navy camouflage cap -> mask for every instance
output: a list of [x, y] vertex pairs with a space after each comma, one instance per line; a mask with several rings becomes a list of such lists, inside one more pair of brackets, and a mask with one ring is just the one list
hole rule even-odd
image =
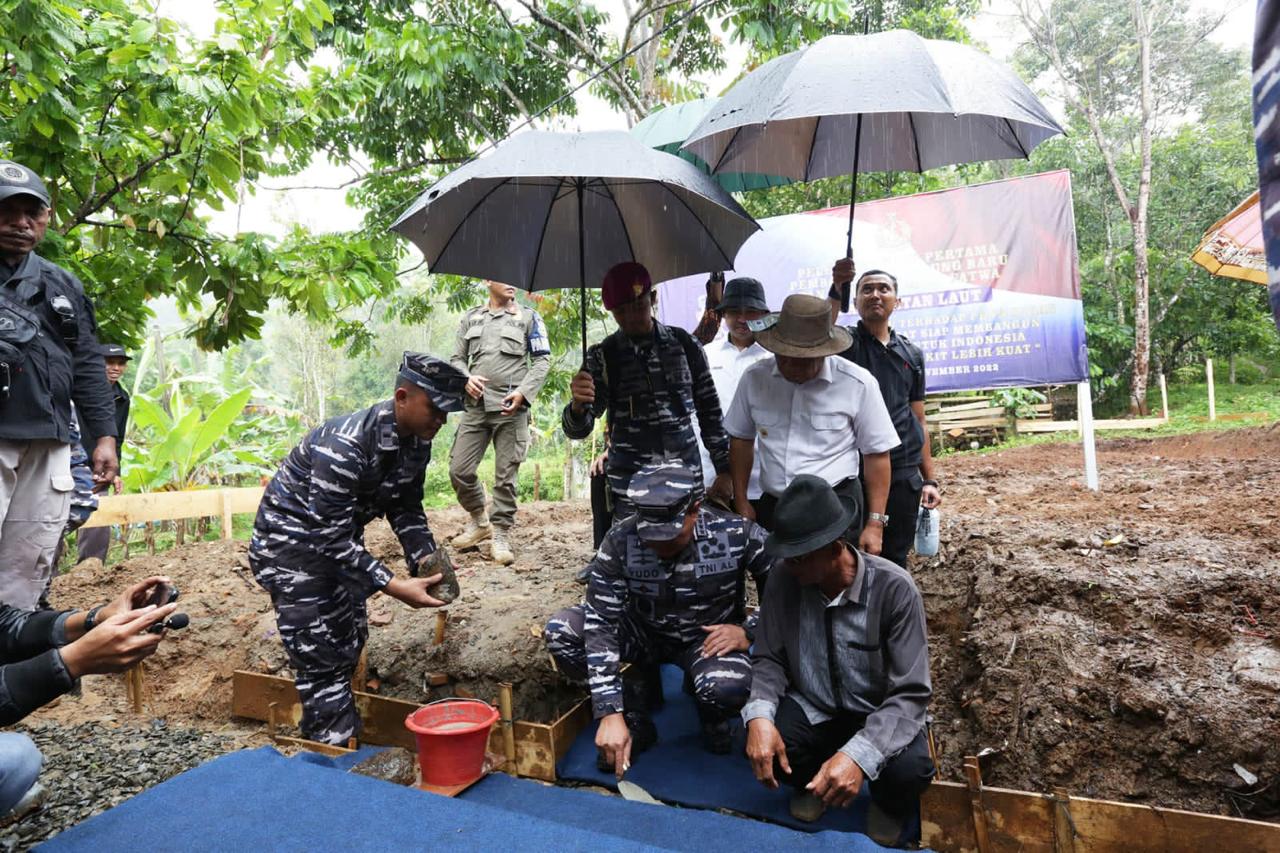
[[429, 396], [432, 402], [437, 408], [446, 413], [462, 411], [464, 407], [464, 391], [468, 376], [448, 362], [429, 354], [405, 351], [399, 373], [399, 377], [421, 387]]
[[644, 466], [632, 476], [627, 492], [627, 500], [635, 506], [637, 514], [637, 533], [641, 539], [649, 541], [667, 541], [678, 537], [700, 481], [696, 473], [681, 463], [665, 462]]
[[38, 175], [25, 166], [10, 160], [0, 160], [0, 201], [21, 194], [30, 195], [40, 200], [46, 207], [50, 205], [51, 198], [45, 185]]

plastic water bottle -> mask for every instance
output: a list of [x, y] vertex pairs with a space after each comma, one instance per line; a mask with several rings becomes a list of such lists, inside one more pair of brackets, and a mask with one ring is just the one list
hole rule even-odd
[[938, 510], [930, 510], [921, 505], [918, 515], [915, 543], [915, 550], [918, 555], [925, 557], [935, 556], [939, 549], [939, 535], [940, 519]]

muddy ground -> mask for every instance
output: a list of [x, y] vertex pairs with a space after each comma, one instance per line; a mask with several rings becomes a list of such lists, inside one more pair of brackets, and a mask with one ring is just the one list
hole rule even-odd
[[[1043, 445], [991, 454], [950, 456], [938, 465], [945, 490], [943, 546], [939, 556], [913, 566], [930, 621], [935, 698], [931, 709], [943, 757], [942, 778], [956, 778], [963, 755], [983, 752], [987, 784], [1039, 791], [1061, 784], [1075, 794], [1274, 819], [1280, 815], [1280, 427], [1262, 428], [1149, 440], [1113, 440], [1100, 443], [1101, 493], [1083, 489], [1079, 444]], [[491, 699], [500, 680], [516, 684], [517, 717], [546, 720], [573, 695], [558, 684], [538, 635], [545, 617], [581, 594], [571, 575], [589, 556], [589, 513], [584, 505], [545, 503], [522, 507], [515, 565], [497, 568], [475, 553], [457, 555], [464, 596], [451, 606], [444, 645], [433, 646], [434, 612], [415, 611], [381, 596], [372, 601], [369, 658], [385, 694], [415, 700], [437, 698], [459, 688]], [[191, 627], [172, 634], [149, 667], [150, 713], [180, 724], [248, 737], [255, 727], [230, 722], [230, 675], [237, 667], [288, 675], [269, 603], [245, 569], [244, 543], [204, 543], [107, 567], [86, 565], [55, 583], [56, 601], [65, 606], [97, 603], [128, 580], [165, 572], [180, 586]], [[120, 678], [86, 678], [84, 696], [40, 712], [39, 720], [128, 720]], [[398, 544], [385, 526], [374, 525], [367, 535], [372, 552], [402, 570]], [[457, 508], [429, 516], [441, 539], [460, 531], [465, 516]], [[431, 689], [425, 679], [433, 672], [448, 673], [455, 683]]]

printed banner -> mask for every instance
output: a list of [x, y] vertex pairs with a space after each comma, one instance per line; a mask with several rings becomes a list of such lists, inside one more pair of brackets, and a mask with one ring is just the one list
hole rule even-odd
[[[974, 186], [861, 203], [856, 208], [853, 255], [859, 272], [878, 268], [898, 276], [900, 303], [891, 318], [892, 327], [923, 349], [930, 392], [1081, 382], [1089, 375], [1069, 172], [1064, 170]], [[744, 274], [764, 283], [770, 307], [777, 311], [788, 293], [808, 293], [825, 297], [830, 285], [832, 264], [843, 255], [848, 221], [847, 206], [761, 220], [762, 228], [743, 245], [727, 278]], [[705, 274], [666, 282], [660, 287], [659, 315], [662, 322], [692, 330], [705, 305]], [[843, 326], [857, 323], [856, 312], [840, 317]]]

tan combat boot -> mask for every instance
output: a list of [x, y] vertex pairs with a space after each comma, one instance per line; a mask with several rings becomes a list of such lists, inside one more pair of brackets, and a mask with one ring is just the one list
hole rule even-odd
[[482, 509], [472, 513], [471, 520], [464, 531], [452, 539], [452, 546], [459, 551], [473, 548], [493, 535], [493, 528], [489, 521], [486, 510]]
[[514, 562], [515, 556], [508, 542], [508, 533], [506, 529], [494, 527], [491, 545], [491, 557], [493, 561], [501, 565], [508, 565]]

